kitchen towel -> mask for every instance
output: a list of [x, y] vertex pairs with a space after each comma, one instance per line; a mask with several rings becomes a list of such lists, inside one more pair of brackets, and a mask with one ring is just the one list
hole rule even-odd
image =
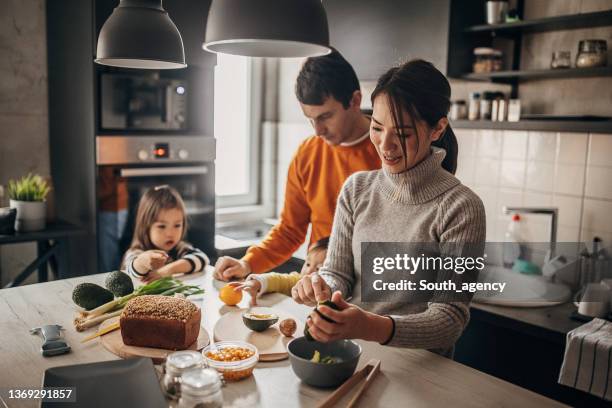
[[565, 354], [558, 382], [563, 385], [569, 386], [592, 394], [612, 402], [612, 323], [602, 319], [597, 318], [567, 333]]

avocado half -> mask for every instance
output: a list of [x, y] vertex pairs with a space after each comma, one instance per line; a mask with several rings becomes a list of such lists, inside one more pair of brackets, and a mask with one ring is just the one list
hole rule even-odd
[[[318, 309], [319, 306], [323, 305], [335, 310], [340, 310], [338, 306], [330, 300], [326, 300], [328, 301], [319, 302], [317, 306], [314, 310], [324, 319], [329, 322], [334, 323], [336, 323], [335, 322], [322, 314]], [[305, 325], [304, 331], [304, 335], [307, 340], [310, 341], [314, 341], [314, 338], [310, 335], [308, 325]]]

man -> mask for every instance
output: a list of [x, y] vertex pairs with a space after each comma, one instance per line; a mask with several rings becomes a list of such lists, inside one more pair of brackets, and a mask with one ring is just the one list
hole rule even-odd
[[279, 222], [269, 233], [262, 243], [250, 247], [244, 257], [240, 260], [230, 257], [220, 257], [215, 267], [215, 277], [224, 280], [245, 277], [251, 273], [263, 273], [286, 262], [304, 242], [309, 224], [312, 224], [310, 244], [329, 236], [331, 232], [337, 197], [344, 182], [351, 174], [358, 171], [378, 169], [382, 166], [378, 154], [369, 139], [370, 118], [360, 111], [362, 95], [357, 77], [352, 66], [335, 50], [329, 55], [307, 59], [301, 69], [296, 82], [295, 92], [304, 114], [312, 124], [315, 134], [304, 141], [297, 150], [289, 166], [284, 205]]

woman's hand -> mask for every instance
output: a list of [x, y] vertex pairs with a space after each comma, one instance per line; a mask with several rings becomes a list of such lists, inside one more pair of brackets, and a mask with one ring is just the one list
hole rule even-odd
[[250, 306], [257, 306], [256, 299], [258, 294], [261, 289], [261, 283], [253, 278], [252, 280], [248, 280], [241, 282], [230, 282], [228, 285], [232, 286], [236, 292], [243, 290], [247, 292], [251, 297]]
[[322, 302], [330, 299], [331, 295], [331, 290], [323, 278], [316, 273], [302, 277], [291, 290], [292, 298], [298, 303], [310, 306], [315, 306], [318, 302]]
[[[322, 342], [328, 342], [343, 339], [360, 339], [382, 343], [387, 341], [392, 336], [393, 325], [391, 318], [374, 314], [366, 311], [352, 304], [347, 303], [343, 298], [341, 292], [337, 291], [332, 296], [331, 301], [337, 305], [339, 309], [338, 311], [324, 305], [318, 306], [316, 310], [311, 313], [306, 323], [308, 325], [310, 335], [316, 340]], [[333, 321], [329, 322], [322, 317], [321, 314]]]

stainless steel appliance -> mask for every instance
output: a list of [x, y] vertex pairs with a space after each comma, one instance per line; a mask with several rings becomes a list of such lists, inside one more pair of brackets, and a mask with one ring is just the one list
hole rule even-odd
[[156, 73], [144, 74], [107, 73], [101, 75], [100, 94], [100, 107], [101, 129], [108, 130], [176, 130], [187, 129], [187, 107], [188, 89], [187, 80], [162, 78]]
[[138, 203], [143, 193], [149, 188], [160, 185], [170, 185], [179, 191], [186, 205], [189, 226], [187, 240], [211, 256], [214, 256], [215, 199], [214, 180], [215, 138], [203, 136], [176, 136], [96, 136], [97, 152], [96, 158], [97, 168], [98, 268], [101, 272], [118, 268], [121, 258], [131, 242]]

